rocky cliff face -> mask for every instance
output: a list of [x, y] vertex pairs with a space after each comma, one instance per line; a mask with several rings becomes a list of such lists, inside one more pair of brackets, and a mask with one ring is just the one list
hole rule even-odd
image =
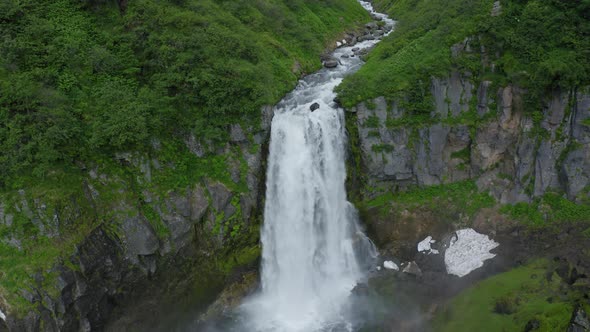
[[388, 101], [381, 97], [367, 103], [362, 103], [349, 111], [358, 125], [358, 134], [363, 161], [368, 173], [368, 187], [382, 187], [390, 189], [412, 185], [425, 186], [455, 182], [468, 179], [476, 179], [479, 189], [488, 191], [502, 203], [528, 201], [549, 191], [563, 191], [572, 201], [590, 195], [590, 93], [587, 89], [572, 91], [553, 90], [546, 98], [543, 108], [534, 113], [524, 107], [526, 92], [516, 86], [497, 87], [487, 80], [475, 85], [470, 76], [454, 72], [448, 78], [432, 79], [430, 91], [434, 101], [431, 114], [432, 122], [417, 126], [404, 126], [405, 110], [399, 107], [399, 101]]
[[[214, 155], [225, 159], [231, 179], [226, 183], [208, 178], [200, 178], [189, 187], [165, 192], [159, 190], [154, 174], [176, 166], [166, 164], [157, 157], [136, 153], [118, 154], [115, 161], [123, 166], [139, 170], [135, 178], [104, 173], [100, 165], [89, 167], [83, 182], [85, 197], [72, 197], [69, 206], [54, 208], [42, 198], [31, 199], [26, 191], [20, 191], [16, 201], [0, 202], [0, 223], [9, 229], [23, 215], [37, 227], [39, 236], [58, 240], [64, 227], [73, 227], [77, 219], [88, 218], [87, 214], [95, 214], [92, 229], [84, 230], [67, 257], [63, 257], [47, 271], [32, 271], [31, 282], [11, 298], [0, 295], [0, 308], [7, 318], [0, 320], [5, 329], [13, 331], [79, 331], [102, 330], [113, 316], [113, 311], [134, 297], [140, 296], [157, 280], [174, 271], [183, 278], [200, 282], [208, 277], [216, 279], [211, 288], [223, 286], [223, 279], [233, 268], [256, 260], [257, 233], [264, 182], [264, 157], [272, 113], [271, 106], [262, 109], [262, 122], [259, 128], [244, 129], [238, 124], [231, 126], [229, 143], [215, 151], [191, 135], [186, 138], [186, 148], [199, 157]], [[2, 233], [2, 242], [22, 252], [21, 240], [11, 232]], [[21, 309], [9, 301], [14, 298], [22, 299], [25, 308], [31, 308], [24, 318]], [[231, 257], [223, 256], [229, 250], [237, 255]]]

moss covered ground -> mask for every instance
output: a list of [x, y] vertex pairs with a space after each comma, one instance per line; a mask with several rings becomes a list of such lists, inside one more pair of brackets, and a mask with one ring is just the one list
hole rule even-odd
[[421, 209], [426, 209], [431, 211], [436, 215], [456, 215], [463, 214], [469, 217], [472, 217], [483, 208], [496, 206], [496, 200], [488, 194], [479, 191], [474, 181], [466, 181], [420, 188], [414, 187], [404, 191], [400, 191], [395, 193], [390, 191], [378, 194], [373, 198], [360, 203], [361, 209], [377, 209], [383, 213], [387, 213], [396, 208], [402, 208], [410, 211]]
[[538, 331], [550, 332], [555, 331], [566, 331], [575, 303], [583, 299], [583, 294], [571, 289], [551, 268], [552, 263], [546, 260], [539, 260], [501, 274], [486, 279], [465, 290], [449, 302], [438, 314], [434, 320], [434, 331], [451, 331], [455, 332], [468, 331], [523, 331], [529, 321], [536, 321], [540, 324]]

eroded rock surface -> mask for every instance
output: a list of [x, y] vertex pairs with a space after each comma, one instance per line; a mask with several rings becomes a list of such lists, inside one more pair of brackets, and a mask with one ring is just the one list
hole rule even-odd
[[[491, 82], [483, 82], [477, 87], [466, 77], [454, 72], [449, 78], [431, 80], [431, 91], [433, 98], [433, 122], [417, 127], [409, 127], [398, 123], [406, 114], [397, 101], [387, 101], [382, 97], [358, 105], [350, 111], [349, 116], [356, 116], [362, 158], [368, 172], [368, 186], [389, 189], [413, 185], [428, 186], [472, 179], [476, 180], [481, 190], [487, 190], [502, 203], [528, 201], [549, 191], [563, 191], [573, 200], [588, 196], [590, 192], [590, 113], [590, 94], [587, 90], [573, 91], [556, 90], [546, 99], [544, 108], [539, 111], [542, 116], [541, 121], [534, 120], [531, 114], [525, 113], [522, 105], [526, 92], [515, 86], [500, 87], [491, 92]], [[479, 119], [477, 123], [469, 123], [465, 119], [472, 117], [472, 112]], [[470, 105], [477, 105], [477, 109], [470, 109]]]

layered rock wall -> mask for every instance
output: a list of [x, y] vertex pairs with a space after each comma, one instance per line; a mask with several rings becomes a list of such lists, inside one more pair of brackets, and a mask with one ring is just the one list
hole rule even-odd
[[[139, 153], [119, 153], [115, 159], [121, 166], [138, 170], [132, 178], [103, 171], [100, 165], [88, 166], [83, 184], [85, 197], [73, 197], [68, 205], [54, 208], [41, 197], [33, 198], [24, 190], [19, 191], [16, 202], [0, 202], [0, 223], [9, 230], [21, 216], [32, 221], [40, 236], [59, 241], [63, 229], [86, 220], [94, 220], [92, 228], [75, 245], [70, 255], [55, 263], [49, 271], [32, 272], [30, 285], [19, 290], [19, 295], [32, 309], [25, 317], [16, 311], [16, 306], [0, 295], [0, 310], [7, 315], [0, 325], [12, 331], [79, 331], [102, 330], [113, 316], [113, 312], [133, 297], [142, 296], [142, 292], [158, 278], [186, 264], [193, 265], [190, 273], [208, 275], [208, 269], [238, 266], [245, 262], [235, 261], [220, 267], [215, 262], [220, 253], [231, 251], [239, 252], [244, 245], [258, 245], [257, 238], [248, 241], [249, 234], [257, 234], [257, 226], [260, 221], [261, 196], [264, 192], [264, 161], [273, 109], [265, 106], [262, 111], [262, 122], [259, 128], [243, 128], [237, 124], [230, 126], [228, 144], [214, 148], [190, 135], [186, 139], [186, 148], [198, 157], [217, 156], [225, 159], [230, 177], [226, 183], [209, 178], [200, 178], [188, 187], [175, 190], [161, 191], [154, 174], [177, 166], [165, 163], [160, 158]], [[21, 251], [25, 250], [19, 237], [9, 231], [2, 234], [1, 242]]]
[[555, 90], [545, 98], [542, 109], [525, 111], [524, 100], [527, 92], [516, 86], [493, 87], [492, 82], [486, 81], [476, 84], [467, 76], [454, 72], [449, 77], [441, 79], [432, 78], [431, 85], [433, 103], [430, 122], [418, 125], [404, 125], [403, 118], [410, 115], [397, 105], [401, 102], [380, 97], [349, 110], [357, 123], [360, 148], [368, 176], [369, 186], [391, 189], [412, 185], [427, 186], [455, 182], [468, 179], [476, 179], [480, 189], [486, 190], [503, 203], [528, 201], [549, 191], [565, 192], [569, 198], [573, 200], [590, 195], [590, 93], [587, 88], [574, 91]]

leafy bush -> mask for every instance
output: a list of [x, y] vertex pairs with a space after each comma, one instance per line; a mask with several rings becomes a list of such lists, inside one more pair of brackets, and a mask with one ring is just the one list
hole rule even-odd
[[275, 103], [296, 84], [299, 75], [320, 68], [319, 55], [337, 35], [369, 18], [367, 12], [354, 0], [335, 1], [295, 0], [244, 0], [226, 1], [198, 0], [130, 1], [122, 13], [117, 1], [57, 1], [7, 0], [0, 5], [0, 186], [9, 187], [19, 176], [46, 176], [57, 168], [69, 167], [76, 161], [88, 160], [99, 154], [110, 156], [114, 151], [147, 149], [150, 138], [175, 139], [189, 131], [213, 143], [226, 141], [228, 125], [237, 122], [255, 126], [259, 120], [259, 112], [262, 105]]
[[559, 194], [555, 193], [548, 193], [543, 196], [535, 199], [532, 203], [519, 203], [512, 205], [507, 205], [503, 206], [501, 211], [514, 219], [529, 225], [536, 226], [542, 226], [554, 223], [563, 222], [590, 222], [590, 205], [586, 204], [579, 204], [571, 201]]

